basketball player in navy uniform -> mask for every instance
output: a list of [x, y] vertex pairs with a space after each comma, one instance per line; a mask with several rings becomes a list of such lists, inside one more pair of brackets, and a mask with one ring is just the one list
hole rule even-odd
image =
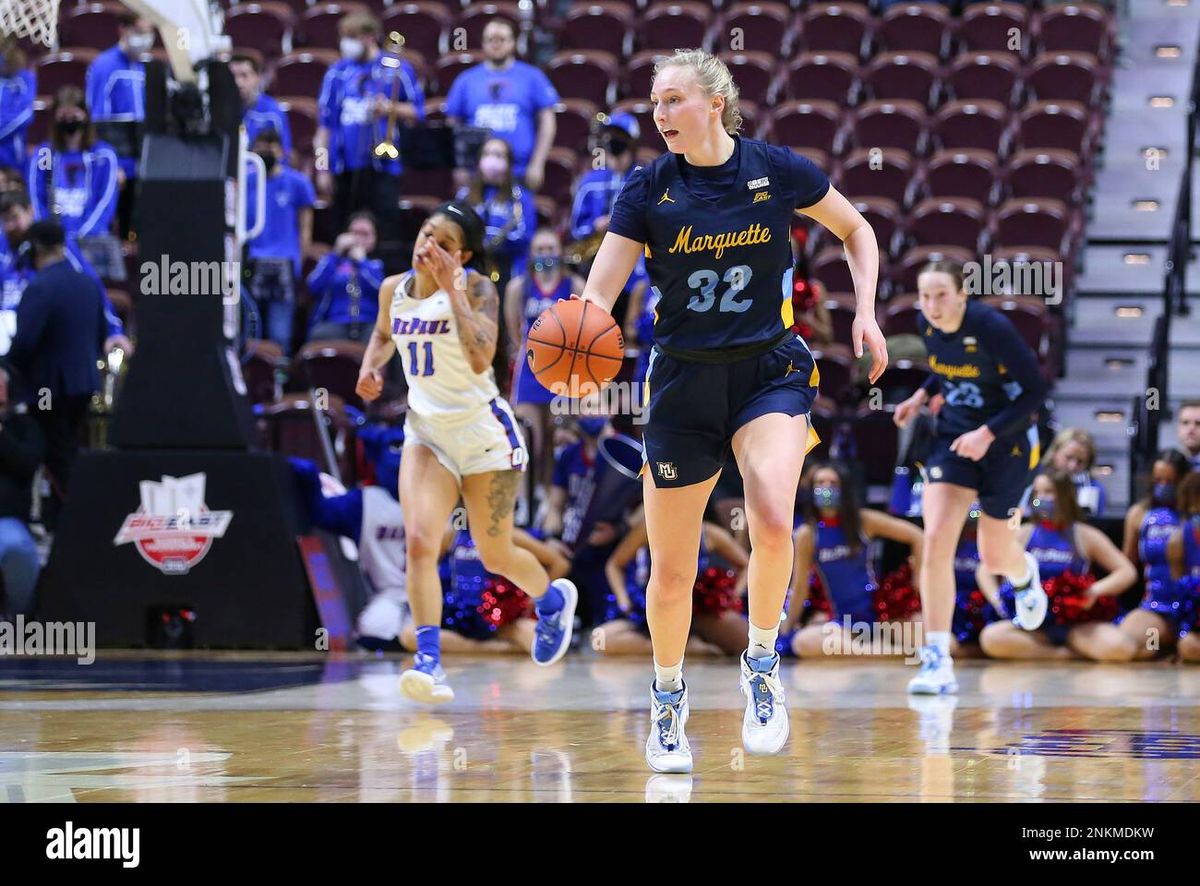
[[903, 428], [933, 396], [940, 393], [945, 401], [937, 415], [937, 433], [927, 465], [928, 481], [923, 490], [924, 554], [919, 582], [926, 635], [919, 673], [908, 683], [910, 693], [937, 694], [958, 692], [950, 652], [951, 625], [955, 607], [954, 557], [957, 544], [973, 502], [981, 503], [977, 540], [981, 563], [989, 574], [1007, 576], [1015, 592], [1015, 621], [1026, 630], [1036, 630], [1045, 619], [1048, 600], [1041, 584], [1037, 561], [1019, 541], [1019, 502], [1040, 457], [1036, 425], [1031, 425], [1030, 416], [1043, 405], [1046, 389], [1034, 354], [1005, 316], [965, 292], [962, 266], [938, 261], [927, 266], [918, 277], [919, 305], [918, 331], [928, 351], [931, 375], [916, 393], [897, 407], [893, 420]]
[[536, 664], [550, 665], [562, 657], [569, 645], [578, 595], [575, 586], [565, 578], [552, 581], [532, 552], [517, 547], [513, 540], [513, 514], [518, 486], [529, 456], [509, 405], [499, 395], [492, 367], [498, 336], [499, 298], [492, 280], [470, 269], [472, 260], [483, 255], [483, 222], [466, 203], [450, 202], [438, 206], [422, 226], [413, 251], [413, 271], [386, 279], [380, 287], [380, 307], [355, 391], [368, 402], [379, 396], [383, 385], [382, 368], [398, 351], [409, 388], [398, 494], [404, 518], [408, 593], [418, 645], [413, 667], [401, 674], [401, 690], [416, 702], [439, 703], [454, 699], [439, 657], [442, 592], [437, 567], [443, 532], [460, 497], [465, 501], [470, 530], [485, 570], [503, 576], [534, 599], [538, 619], [531, 653]]
[[792, 514], [804, 456], [816, 441], [808, 416], [819, 382], [814, 360], [802, 338], [792, 333], [791, 303], [781, 297], [783, 275], [791, 267], [790, 224], [795, 210], [812, 217], [843, 239], [858, 298], [852, 338], [858, 356], [867, 345], [875, 362], [869, 377], [873, 383], [887, 366], [886, 348], [874, 316], [878, 247], [870, 226], [812, 163], [787, 149], [739, 136], [738, 91], [724, 63], [700, 50], [680, 50], [657, 66], [650, 101], [669, 152], [631, 174], [614, 206], [609, 225], [582, 296], [609, 311], [643, 253], [652, 285], [662, 294], [655, 309], [654, 346], [647, 373], [648, 419], [645, 429], [644, 501], [652, 564], [647, 593], [647, 618], [653, 643], [655, 676], [651, 694], [651, 727], [645, 750], [648, 765], [657, 772], [690, 772], [693, 758], [684, 730], [689, 709], [682, 669], [690, 622], [704, 509], [724, 464], [732, 453], [743, 477], [752, 553], [749, 564], [749, 645], [741, 660], [741, 689], [746, 698], [742, 737], [749, 753], [780, 752], [790, 731], [775, 648], [782, 608], [792, 574]]

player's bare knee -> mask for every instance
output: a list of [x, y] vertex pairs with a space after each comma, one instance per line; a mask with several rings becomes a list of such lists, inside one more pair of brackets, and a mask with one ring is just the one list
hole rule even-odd
[[754, 549], [776, 549], [781, 548], [792, 549], [793, 513], [784, 509], [769, 508], [751, 512], [749, 520], [752, 542]]
[[441, 533], [428, 531], [420, 528], [406, 529], [405, 540], [406, 555], [410, 563], [418, 561], [432, 561], [436, 562], [439, 557], [441, 544]]
[[655, 568], [652, 573], [648, 588], [648, 593], [652, 593], [660, 601], [668, 603], [691, 598], [696, 579], [696, 570], [694, 562], [690, 562], [687, 567], [680, 566], [676, 567], [669, 565]]

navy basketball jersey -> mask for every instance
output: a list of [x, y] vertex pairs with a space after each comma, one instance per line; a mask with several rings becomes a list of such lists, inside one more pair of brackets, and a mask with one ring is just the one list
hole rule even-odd
[[946, 402], [938, 415], [938, 433], [964, 434], [986, 423], [998, 437], [1026, 432], [1032, 412], [1041, 407], [1045, 391], [1036, 356], [1019, 336], [1009, 320], [993, 308], [975, 300], [967, 300], [961, 326], [954, 333], [943, 333], [932, 327], [922, 315], [918, 315], [918, 329], [929, 356], [929, 367], [936, 377], [927, 381], [925, 387], [931, 394], [940, 390]]
[[[782, 279], [792, 265], [790, 225], [794, 210], [813, 205], [824, 197], [830, 186], [827, 176], [806, 159], [785, 148], [734, 135], [735, 151], [725, 167], [691, 167], [681, 155], [668, 153], [632, 173], [614, 206], [609, 231], [645, 244], [646, 271], [659, 295], [653, 338], [666, 352], [709, 351], [760, 345], [779, 340], [792, 324], [791, 303], [781, 298]], [[729, 186], [705, 190], [704, 183], [728, 172]]]

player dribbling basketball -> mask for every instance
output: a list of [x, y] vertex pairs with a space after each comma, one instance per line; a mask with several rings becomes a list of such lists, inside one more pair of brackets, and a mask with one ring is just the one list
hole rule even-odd
[[470, 529], [485, 569], [507, 578], [535, 599], [538, 621], [531, 657], [544, 666], [559, 660], [569, 646], [578, 595], [575, 586], [564, 578], [552, 582], [534, 555], [513, 543], [513, 513], [520, 476], [526, 467], [527, 451], [509, 405], [500, 397], [491, 366], [497, 344], [499, 299], [493, 282], [470, 268], [473, 258], [482, 256], [483, 223], [470, 206], [452, 201], [437, 207], [421, 228], [413, 252], [413, 271], [386, 279], [380, 288], [380, 311], [364, 357], [356, 392], [369, 402], [382, 392], [382, 368], [398, 350], [409, 389], [398, 493], [404, 516], [409, 597], [418, 647], [412, 667], [401, 675], [401, 690], [413, 700], [434, 704], [454, 699], [439, 658], [442, 591], [436, 568], [443, 533], [460, 495], [465, 501]]
[[657, 65], [651, 98], [656, 124], [670, 152], [633, 172], [614, 205], [610, 223], [582, 296], [609, 311], [644, 250], [650, 280], [661, 294], [656, 310], [655, 343], [647, 374], [649, 419], [645, 429], [644, 503], [651, 558], [646, 610], [654, 651], [655, 680], [651, 692], [651, 728], [645, 751], [649, 766], [659, 772], [690, 772], [693, 758], [684, 730], [690, 708], [681, 669], [689, 631], [703, 511], [731, 450], [744, 477], [748, 524], [753, 549], [749, 565], [749, 647], [741, 658], [741, 687], [746, 699], [742, 736], [749, 753], [777, 753], [790, 732], [775, 646], [781, 611], [792, 573], [792, 513], [805, 454], [815, 441], [808, 418], [819, 380], [814, 361], [803, 339], [791, 333], [790, 301], [781, 300], [782, 279], [792, 262], [788, 233], [795, 210], [825, 225], [844, 242], [858, 297], [853, 336], [856, 355], [866, 343], [873, 357], [872, 382], [884, 371], [888, 355], [873, 310], [879, 250], [867, 222], [812, 163], [789, 150], [739, 136], [738, 91], [725, 64], [701, 50], [682, 50]]

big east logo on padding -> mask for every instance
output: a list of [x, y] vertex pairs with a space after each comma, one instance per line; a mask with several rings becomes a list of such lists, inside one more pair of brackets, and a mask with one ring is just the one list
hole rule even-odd
[[141, 505], [137, 511], [127, 516], [113, 542], [118, 546], [133, 541], [141, 557], [167, 575], [184, 575], [209, 552], [214, 538], [222, 538], [232, 519], [233, 511], [210, 511], [204, 502], [206, 481], [206, 474], [202, 472], [178, 478], [163, 475], [162, 482], [140, 481]]

